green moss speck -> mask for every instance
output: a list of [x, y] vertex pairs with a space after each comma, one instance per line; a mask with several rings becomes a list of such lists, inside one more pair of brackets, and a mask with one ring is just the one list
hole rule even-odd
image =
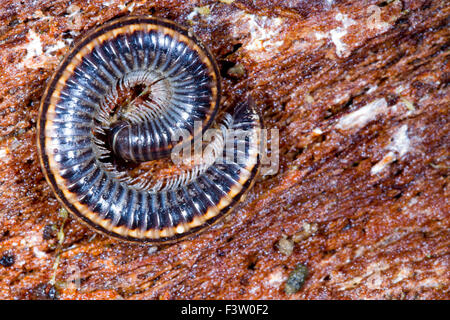
[[308, 275], [308, 269], [305, 265], [301, 264], [298, 264], [295, 269], [291, 272], [285, 284], [285, 288], [284, 289], [286, 294], [293, 294], [299, 291], [303, 285]]

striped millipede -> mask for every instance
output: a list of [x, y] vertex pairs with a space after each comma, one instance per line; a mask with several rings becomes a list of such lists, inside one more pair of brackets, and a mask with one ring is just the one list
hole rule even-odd
[[[220, 99], [220, 75], [214, 58], [196, 37], [184, 28], [168, 20], [153, 17], [133, 16], [111, 21], [89, 32], [70, 50], [49, 82], [42, 98], [39, 115], [37, 140], [41, 165], [45, 176], [56, 196], [66, 209], [99, 232], [128, 241], [165, 243], [173, 242], [208, 226], [233, 209], [253, 183], [260, 165], [259, 152], [261, 121], [249, 97], [235, 107], [232, 115], [226, 115], [220, 129], [239, 131], [245, 135], [227, 135], [222, 145], [222, 161], [217, 157], [208, 163], [195, 167], [196, 170], [177, 177], [164, 187], [156, 188], [135, 181], [116, 168], [115, 159], [127, 164], [138, 163], [167, 157], [177, 144], [172, 139], [175, 130], [186, 130], [189, 134], [189, 142], [202, 135], [215, 121]], [[242, 143], [244, 148], [235, 148]], [[202, 126], [195, 126], [196, 120]]]

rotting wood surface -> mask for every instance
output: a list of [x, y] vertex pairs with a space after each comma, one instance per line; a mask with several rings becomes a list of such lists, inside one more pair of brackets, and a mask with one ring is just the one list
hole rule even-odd
[[[448, 201], [449, 141], [449, 6], [447, 1], [156, 1], [89, 1], [11, 1], [1, 0], [0, 5], [0, 299], [58, 299], [152, 299], [350, 299], [449, 299], [449, 268], [450, 222]], [[40, 171], [35, 141], [36, 122], [40, 99], [47, 81], [70, 46], [83, 32], [112, 18], [129, 14], [150, 14], [171, 19], [190, 27], [209, 47], [219, 62], [223, 78], [223, 106], [229, 109], [248, 92], [252, 94], [268, 128], [279, 130], [280, 162], [277, 174], [260, 178], [243, 203], [225, 219], [201, 234], [173, 245], [157, 247], [120, 242], [97, 234], [63, 212]], [[304, 284], [297, 293], [285, 294], [285, 282], [298, 265], [306, 266], [308, 275]]]

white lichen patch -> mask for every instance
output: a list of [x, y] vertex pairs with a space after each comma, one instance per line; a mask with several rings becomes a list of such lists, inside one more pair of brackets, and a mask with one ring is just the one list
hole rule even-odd
[[337, 95], [333, 101], [334, 104], [337, 104], [342, 103], [350, 98], [350, 94], [348, 93], [344, 93], [346, 94], [338, 95]]
[[158, 247], [156, 246], [150, 246], [148, 249], [147, 254], [151, 255], [152, 254], [158, 251]]
[[371, 175], [374, 175], [379, 173], [384, 170], [385, 167], [394, 161], [395, 161], [395, 156], [393, 152], [389, 152], [389, 153], [385, 155], [382, 159], [371, 168]]
[[332, 41], [336, 48], [336, 53], [338, 57], [346, 57], [351, 53], [347, 49], [347, 44], [343, 41], [343, 37], [348, 34], [348, 28], [357, 23], [353, 19], [349, 18], [346, 14], [339, 13], [334, 17], [338, 21], [342, 23], [342, 27], [338, 27], [330, 31], [329, 34]]
[[408, 203], [408, 207], [414, 206], [414, 205], [418, 203], [418, 199], [415, 197], [413, 197], [413, 199], [412, 197]]
[[341, 13], [337, 13], [335, 17], [336, 20], [341, 22], [343, 27], [344, 28], [346, 29], [351, 26], [356, 24], [356, 21], [350, 18], [346, 15]]
[[377, 90], [378, 86], [375, 84], [376, 85], [372, 85], [368, 88], [370, 89], [365, 93], [369, 94], [372, 94], [373, 93]]
[[376, 273], [372, 275], [366, 280], [366, 284], [369, 289], [374, 290], [381, 289], [383, 285], [383, 277], [380, 273]]
[[[34, 31], [35, 30], [30, 29], [27, 35], [28, 42], [23, 45], [17, 47], [18, 50], [22, 49], [26, 49], [26, 54], [22, 61], [15, 66], [19, 69], [27, 68], [28, 69], [35, 69], [44, 67], [53, 60], [57, 60], [55, 53], [59, 50], [67, 46], [66, 41], [58, 40], [55, 44], [44, 47], [42, 39], [43, 35], [40, 35]], [[70, 43], [70, 39], [66, 40]]]
[[121, 10], [126, 10], [129, 12], [133, 12], [134, 9], [142, 6], [146, 3], [144, 2], [137, 2], [133, 1], [131, 2], [127, 2], [119, 4], [118, 7]]
[[114, 0], [109, 0], [111, 1], [105, 1], [103, 2], [103, 6], [109, 7], [110, 6], [113, 4], [114, 4]]
[[23, 61], [22, 62], [25, 67], [30, 68], [34, 68], [36, 63], [38, 63], [38, 61], [36, 61], [36, 57], [38, 57], [42, 55], [43, 51], [42, 43], [40, 38], [39, 36], [34, 30], [30, 29], [28, 32], [27, 36], [28, 42], [25, 46], [26, 52], [26, 56], [25, 56]]
[[394, 134], [392, 138], [393, 139], [391, 143], [387, 148], [397, 154], [400, 157], [404, 156], [409, 150], [411, 145], [410, 140], [407, 134], [408, 126], [405, 124], [397, 130]]
[[66, 11], [68, 14], [69, 15], [65, 15], [70, 18], [79, 15], [81, 13], [81, 9], [78, 5], [72, 4], [66, 10]]
[[384, 97], [371, 102], [355, 111], [342, 117], [336, 125], [336, 128], [341, 130], [358, 129], [364, 127], [367, 123], [375, 119], [379, 115], [388, 112], [387, 103]]
[[284, 281], [285, 281], [286, 277], [280, 268], [277, 268], [276, 270], [269, 274], [268, 280], [267, 281], [267, 285], [273, 287], [277, 287], [281, 286]]
[[405, 267], [402, 267], [399, 271], [396, 276], [392, 281], [394, 284], [402, 281], [412, 276], [413, 275], [413, 271], [409, 268]]
[[194, 10], [189, 13], [186, 18], [188, 21], [192, 21], [193, 20], [195, 16], [197, 16], [198, 13], [195, 7]]
[[[337, 24], [330, 21], [327, 25], [323, 25], [322, 27], [332, 26], [333, 29], [326, 31], [322, 30], [314, 32], [315, 39], [319, 41], [325, 39], [332, 42], [335, 47], [335, 53], [338, 58], [347, 58], [351, 53], [353, 48], [358, 47], [365, 38], [370, 37], [374, 34], [380, 34], [386, 32], [391, 26], [390, 24], [382, 20], [380, 8], [377, 6], [369, 6], [366, 10], [367, 19], [359, 17], [359, 21], [356, 21], [346, 14], [341, 12], [339, 12], [333, 17]], [[353, 40], [352, 43], [346, 42], [346, 38], [351, 35]], [[355, 25], [358, 25], [358, 28], [354, 27]]]
[[20, 241], [20, 245], [24, 247], [32, 247], [36, 245], [40, 242], [40, 237], [35, 233], [24, 238]]
[[348, 28], [353, 25], [357, 24], [355, 20], [351, 19], [348, 15], [338, 12], [334, 18], [341, 26], [325, 32], [319, 31], [314, 32], [314, 38], [319, 41], [324, 39], [331, 40], [335, 47], [337, 57], [347, 57], [350, 53], [346, 44], [343, 39], [348, 33]]
[[419, 286], [421, 286], [427, 288], [432, 288], [437, 289], [441, 288], [446, 285], [439, 279], [428, 278], [419, 282]]
[[409, 84], [405, 84], [407, 85], [400, 85], [395, 88], [394, 93], [398, 95], [402, 95], [402, 94], [410, 89], [410, 88]]
[[33, 14], [33, 16], [32, 14], [33, 19], [45, 20], [49, 20], [53, 18], [52, 16], [48, 15], [44, 15], [44, 13], [40, 10], [36, 10]]
[[52, 54], [56, 52], [60, 49], [64, 48], [66, 45], [66, 43], [64, 41], [60, 40], [59, 39], [55, 45], [48, 46], [45, 51], [44, 54], [48, 55]]
[[31, 249], [35, 257], [39, 258], [39, 259], [47, 257], [47, 254], [39, 249], [39, 245], [41, 244], [42, 240], [42, 235], [38, 232], [31, 232], [31, 234], [20, 241], [20, 246]]
[[33, 247], [33, 252], [36, 257], [40, 259], [47, 257], [47, 254], [44, 252], [38, 249], [38, 247]]
[[347, 33], [348, 32], [344, 29], [339, 27], [338, 28], [331, 30], [330, 33], [331, 39], [336, 48], [336, 54], [340, 57], [345, 57], [345, 52], [347, 48], [347, 45], [341, 40]]
[[351, 289], [356, 287], [360, 284], [364, 277], [358, 276], [351, 279], [350, 280], [343, 283], [342, 283], [338, 289], [340, 291]]
[[214, 19], [215, 15], [211, 14], [215, 6], [215, 4], [211, 4], [213, 5], [207, 5], [199, 7], [194, 7], [192, 11], [188, 14], [187, 19], [191, 24], [197, 19], [193, 19], [198, 16], [199, 19], [202, 19], [208, 22], [212, 21]]
[[398, 129], [394, 134], [392, 138], [392, 142], [385, 148], [390, 151], [376, 164], [371, 168], [371, 175], [377, 174], [383, 171], [388, 165], [404, 156], [404, 155], [410, 151], [411, 143], [407, 133], [408, 127], [407, 125], [404, 125]]
[[282, 25], [283, 19], [278, 17], [274, 18], [263, 16], [257, 16], [252, 14], [240, 13], [235, 16], [234, 21], [235, 28], [233, 29], [234, 37], [239, 38], [243, 33], [249, 36], [243, 45], [243, 49], [255, 60], [260, 61], [269, 59], [279, 53], [279, 47], [285, 42], [282, 40], [274, 40], [284, 38], [281, 34], [283, 31]]
[[6, 159], [6, 157], [8, 153], [8, 148], [1, 148], [0, 151], [0, 162], [2, 159]]
[[317, 136], [321, 135], [322, 133], [323, 135], [323, 131], [319, 128], [314, 128], [312, 131], [313, 134]]
[[323, 32], [315, 32], [314, 35], [316, 39], [316, 40], [320, 40], [325, 39], [329, 37], [329, 33]]
[[382, 261], [379, 262], [373, 263], [367, 266], [365, 273], [359, 276], [354, 277], [351, 279], [342, 283], [337, 290], [341, 291], [346, 290], [354, 288], [359, 285], [364, 281], [368, 287], [372, 289], [378, 289], [382, 287], [383, 282], [383, 278], [380, 273], [390, 268], [389, 264]]

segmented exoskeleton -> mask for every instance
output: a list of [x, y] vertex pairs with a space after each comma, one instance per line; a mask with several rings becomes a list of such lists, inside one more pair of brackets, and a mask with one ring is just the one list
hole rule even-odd
[[261, 122], [250, 98], [235, 106], [233, 114], [222, 124], [222, 129], [243, 133], [224, 137], [220, 160], [215, 158], [193, 168], [191, 173], [186, 173], [159, 186], [148, 186], [126, 177], [115, 169], [111, 159], [120, 159], [126, 163], [142, 162], [167, 157], [178, 142], [172, 138], [180, 131], [188, 132], [188, 143], [208, 129], [215, 118], [220, 101], [220, 75], [214, 58], [195, 36], [182, 27], [168, 20], [149, 17], [128, 17], [112, 21], [90, 32], [71, 49], [50, 81], [42, 99], [38, 125], [38, 142], [40, 159], [44, 173], [57, 197], [69, 211], [97, 230], [115, 237], [132, 241], [163, 242], [173, 241], [207, 226], [231, 210], [253, 183], [259, 167], [259, 134]]

